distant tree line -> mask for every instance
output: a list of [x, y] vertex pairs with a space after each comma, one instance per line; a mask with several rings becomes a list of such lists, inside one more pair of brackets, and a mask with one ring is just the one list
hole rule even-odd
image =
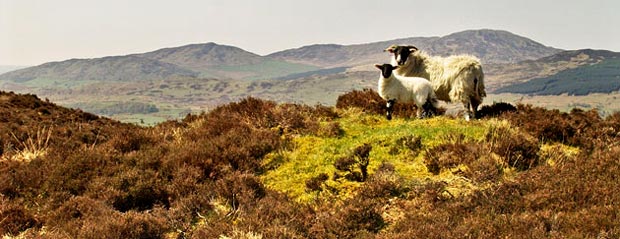
[[115, 102], [113, 103], [78, 103], [71, 106], [74, 108], [79, 108], [85, 111], [101, 115], [131, 114], [146, 114], [160, 112], [157, 106], [153, 104], [144, 103], [140, 102]]

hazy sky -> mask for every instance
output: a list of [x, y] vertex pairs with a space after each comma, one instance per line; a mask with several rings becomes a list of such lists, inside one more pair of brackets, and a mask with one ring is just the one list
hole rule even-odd
[[460, 0], [434, 0], [416, 1], [394, 0], [300, 0], [176, 0], [172, 1], [140, 0], [0, 0], [0, 65], [36, 65], [51, 61], [58, 61], [74, 58], [89, 58], [146, 52], [162, 48], [209, 42], [236, 46], [261, 55], [310, 44], [325, 43], [347, 44], [362, 43], [418, 36], [441, 36], [468, 29], [502, 29], [524, 36], [549, 46], [566, 49], [596, 48], [620, 51], [620, 0]]

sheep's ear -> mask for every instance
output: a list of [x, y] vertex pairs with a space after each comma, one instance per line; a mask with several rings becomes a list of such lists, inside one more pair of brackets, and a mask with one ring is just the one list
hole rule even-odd
[[375, 67], [382, 70], [383, 68], [383, 66], [378, 64], [375, 64]]
[[407, 46], [411, 52], [414, 52], [420, 50], [418, 48], [412, 45]]
[[393, 66], [392, 69], [394, 70], [400, 68], [398, 65], [397, 66]]

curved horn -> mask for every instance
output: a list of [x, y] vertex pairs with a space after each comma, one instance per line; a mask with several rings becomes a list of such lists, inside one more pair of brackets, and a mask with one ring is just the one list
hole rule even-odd
[[398, 46], [399, 45], [393, 44], [391, 45], [383, 51], [386, 52], [388, 52], [393, 53], [394, 51]]

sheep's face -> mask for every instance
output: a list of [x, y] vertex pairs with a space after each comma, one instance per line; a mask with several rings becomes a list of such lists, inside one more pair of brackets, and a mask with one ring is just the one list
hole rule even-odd
[[388, 79], [392, 74], [393, 70], [397, 69], [399, 67], [397, 66], [393, 66], [390, 64], [384, 64], [382, 65], [376, 65], [374, 66], [380, 70], [381, 70], [382, 77]]
[[407, 61], [411, 53], [412, 53], [418, 50], [419, 49], [414, 46], [390, 46], [386, 51], [393, 53], [394, 59], [397, 63], [400, 66], [404, 65]]

